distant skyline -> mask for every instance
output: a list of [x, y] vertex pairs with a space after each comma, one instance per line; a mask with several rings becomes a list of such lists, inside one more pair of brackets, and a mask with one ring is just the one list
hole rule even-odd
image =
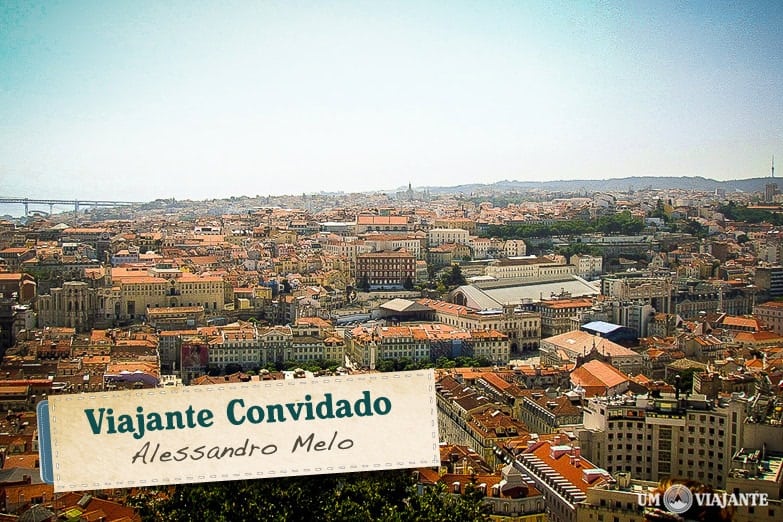
[[201, 199], [241, 196], [386, 190], [402, 186], [445, 186], [513, 180], [604, 179], [631, 176], [702, 176], [719, 180], [767, 177], [773, 155], [783, 165], [783, 5], [778, 2], [499, 2], [177, 2], [5, 1], [0, 4], [0, 196], [153, 201], [158, 198]]

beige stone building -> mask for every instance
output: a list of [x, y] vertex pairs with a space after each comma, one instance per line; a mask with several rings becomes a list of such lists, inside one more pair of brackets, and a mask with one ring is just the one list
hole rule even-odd
[[467, 245], [469, 242], [469, 232], [466, 230], [458, 228], [435, 228], [428, 231], [427, 235], [429, 247], [436, 247], [441, 245], [454, 243]]
[[363, 366], [374, 368], [377, 362], [386, 359], [411, 359], [417, 361], [435, 360], [441, 357], [453, 357], [459, 355], [486, 359], [496, 364], [506, 364], [510, 358], [509, 337], [496, 330], [467, 330], [443, 324], [426, 324], [391, 326], [377, 326], [369, 328], [358, 326], [347, 333], [347, 348], [353, 360]]
[[503, 244], [503, 252], [505, 256], [510, 258], [514, 257], [525, 256], [527, 255], [527, 245], [523, 240], [519, 239], [507, 239]]
[[576, 274], [576, 267], [548, 257], [527, 257], [523, 258], [504, 258], [493, 261], [486, 268], [486, 275], [498, 279], [510, 279], [531, 280], [567, 276]]
[[510, 345], [511, 356], [520, 352], [533, 351], [538, 349], [541, 337], [541, 318], [538, 313], [521, 311], [512, 307], [506, 307], [501, 310], [477, 310], [461, 305], [433, 299], [419, 299], [417, 303], [431, 308], [434, 312], [434, 320], [448, 325], [473, 331], [484, 330], [496, 330], [508, 336]]
[[336, 334], [329, 324], [314, 318], [299, 320], [295, 326], [284, 326], [262, 327], [252, 323], [240, 322], [221, 327], [202, 329], [199, 335], [208, 346], [208, 366], [222, 369], [231, 364], [239, 365], [244, 369], [252, 369], [272, 363], [295, 361], [304, 363], [318, 361], [333, 361], [339, 364], [344, 362], [345, 344], [342, 338]]
[[467, 231], [472, 235], [476, 235], [476, 221], [472, 219], [460, 218], [446, 218], [442, 219], [437, 219], [433, 221], [433, 228], [452, 229], [462, 229]]
[[121, 297], [119, 313], [119, 320], [132, 320], [145, 316], [147, 308], [202, 306], [207, 313], [218, 313], [223, 311], [225, 304], [233, 302], [233, 293], [230, 286], [220, 276], [205, 276], [183, 272], [177, 269], [141, 270], [130, 270], [114, 268], [112, 272], [113, 284], [119, 288]]
[[411, 253], [419, 260], [424, 259], [426, 243], [426, 237], [423, 232], [400, 234], [394, 234], [374, 232], [363, 235], [362, 238], [365, 244], [371, 247], [373, 251], [391, 251], [403, 249]]
[[97, 290], [88, 287], [87, 283], [77, 281], [65, 282], [62, 287], [50, 289], [50, 293], [38, 296], [36, 306], [38, 313], [38, 327], [59, 326], [73, 328], [80, 332], [91, 330], [93, 323], [93, 318], [98, 308]]
[[570, 264], [576, 266], [576, 273], [581, 277], [589, 279], [597, 277], [603, 273], [603, 257], [599, 256], [583, 255], [573, 255], [570, 260]]

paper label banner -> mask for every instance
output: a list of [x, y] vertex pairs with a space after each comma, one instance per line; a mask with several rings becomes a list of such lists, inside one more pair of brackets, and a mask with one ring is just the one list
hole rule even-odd
[[436, 466], [440, 464], [433, 370], [321, 378], [50, 396], [47, 415], [40, 415], [51, 431], [47, 439], [46, 426], [41, 426], [42, 469], [44, 479], [53, 479], [55, 492], [156, 485]]

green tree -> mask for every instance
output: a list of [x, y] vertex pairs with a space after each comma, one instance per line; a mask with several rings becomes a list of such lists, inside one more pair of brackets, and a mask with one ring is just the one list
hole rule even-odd
[[603, 255], [603, 251], [600, 247], [579, 242], [573, 242], [565, 246], [557, 249], [557, 253], [565, 256], [570, 259], [571, 256], [576, 255], [584, 255], [599, 256]]
[[451, 271], [444, 275], [443, 280], [444, 285], [449, 286], [457, 286], [464, 285], [466, 281], [462, 274], [460, 266], [455, 263], [451, 265]]
[[409, 470], [390, 471], [279, 478], [200, 484], [182, 484], [167, 488], [144, 488], [127, 502], [138, 510], [144, 520], [167, 521], [187, 520], [196, 522], [207, 521], [226, 522], [258, 520], [285, 521], [407, 521], [434, 520], [488, 521], [487, 508], [482, 502], [483, 495], [475, 488], [468, 487], [465, 495], [450, 495], [444, 485], [427, 488], [419, 495]]
[[644, 221], [635, 217], [628, 211], [624, 211], [612, 215], [600, 217], [597, 221], [596, 226], [597, 230], [605, 234], [614, 234], [633, 235], [639, 233], [644, 227]]
[[432, 520], [443, 521], [489, 521], [489, 506], [482, 503], [483, 494], [474, 484], [467, 484], [465, 494], [461, 496], [451, 496], [444, 484], [439, 483], [437, 485], [425, 489], [422, 495], [412, 497], [409, 502], [409, 506], [403, 513], [400, 519], [406, 521]]
[[390, 372], [395, 371], [395, 361], [391, 359], [382, 359], [376, 362], [376, 369], [380, 372]]
[[435, 368], [453, 368], [457, 366], [455, 361], [446, 357], [442, 356], [437, 358], [435, 362]]
[[243, 369], [241, 364], [235, 363], [229, 363], [225, 365], [224, 371], [225, 375], [230, 375], [238, 372], [242, 372]]
[[706, 237], [708, 231], [707, 227], [706, 227], [697, 221], [689, 219], [685, 221], [682, 227], [682, 232], [687, 233], [696, 237]]
[[783, 216], [779, 213], [772, 212], [764, 209], [752, 209], [745, 206], [738, 205], [731, 200], [728, 204], [719, 206], [716, 210], [725, 216], [725, 218], [729, 220], [756, 224], [757, 223], [767, 222], [776, 225], [783, 224]]
[[370, 286], [369, 279], [367, 275], [364, 275], [357, 284], [357, 287], [362, 291], [367, 292], [370, 290]]
[[675, 374], [670, 375], [666, 380], [666, 382], [672, 385], [676, 385], [677, 378], [679, 375], [680, 381], [679, 388], [682, 393], [691, 393], [693, 388], [693, 382], [694, 374], [703, 371], [699, 369], [687, 368], [685, 369], [681, 369]]
[[662, 219], [665, 223], [669, 221], [670, 217], [667, 213], [663, 200], [659, 198], [656, 203], [656, 208], [650, 213], [650, 217]]

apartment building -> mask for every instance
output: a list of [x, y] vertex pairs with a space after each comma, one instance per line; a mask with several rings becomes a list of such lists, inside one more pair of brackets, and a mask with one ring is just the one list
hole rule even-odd
[[[726, 495], [737, 495], [736, 499], [740, 499], [743, 493], [766, 494], [766, 505], [755, 505], [752, 500], [746, 505], [730, 505], [731, 519], [735, 522], [748, 522], [762, 520], [779, 520], [783, 514], [783, 506], [781, 502], [781, 491], [783, 484], [781, 469], [783, 455], [758, 449], [743, 449], [735, 454], [732, 460], [732, 468], [727, 477], [727, 484], [724, 489], [710, 488], [719, 499]], [[659, 482], [633, 479], [633, 473], [617, 471], [614, 475], [615, 480], [588, 488], [584, 500], [576, 504], [577, 522], [613, 521], [618, 522], [641, 522], [647, 520], [650, 512], [644, 505], [664, 493]], [[687, 520], [718, 520], [720, 507], [714, 503], [701, 504], [694, 502], [693, 509], [679, 515]], [[662, 500], [657, 500], [658, 509], [666, 512], [666, 507]], [[698, 519], [697, 511], [704, 513]], [[670, 514], [668, 518], [674, 519], [676, 515]]]
[[570, 379], [573, 390], [577, 390], [585, 397], [618, 395], [627, 391], [631, 385], [631, 381], [628, 376], [611, 365], [600, 360], [591, 360], [574, 369], [570, 375]]
[[437, 268], [449, 266], [456, 262], [471, 259], [471, 252], [470, 248], [467, 244], [455, 243], [447, 243], [438, 246], [430, 247], [427, 253], [427, 262], [433, 267]]
[[493, 407], [492, 400], [475, 389], [457, 380], [453, 377], [448, 375], [439, 379], [436, 384], [436, 400], [438, 412], [439, 436], [441, 440], [454, 444], [461, 444], [467, 446], [476, 451], [472, 444], [468, 444], [467, 425], [470, 415]]
[[150, 326], [159, 330], [181, 330], [200, 326], [204, 326], [205, 315], [203, 306], [168, 307], [154, 308], [147, 309], [146, 314], [148, 322]]
[[529, 478], [533, 484], [544, 496], [549, 522], [577, 522], [577, 505], [587, 499], [587, 492], [589, 488], [611, 483], [612, 477], [608, 472], [593, 463], [581, 453], [580, 448], [562, 434], [550, 440], [533, 440], [526, 449], [513, 460], [512, 465]]
[[466, 306], [433, 299], [421, 299], [416, 302], [434, 310], [434, 320], [452, 326], [472, 331], [485, 330], [496, 330], [503, 333], [509, 338], [511, 354], [537, 350], [541, 337], [541, 317], [538, 313], [525, 311], [509, 306], [502, 309], [482, 310], [476, 310]]
[[323, 248], [325, 252], [340, 259], [346, 259], [348, 262], [348, 275], [352, 277], [356, 276], [356, 267], [357, 257], [362, 254], [366, 254], [374, 251], [375, 247], [371, 244], [366, 243], [364, 240], [359, 240], [354, 237], [331, 237], [322, 243]]
[[119, 266], [125, 264], [132, 264], [140, 262], [140, 251], [138, 247], [130, 246], [126, 249], [122, 249], [118, 250], [111, 255], [110, 262], [112, 266]]
[[503, 252], [506, 257], [511, 258], [525, 256], [527, 255], [527, 245], [523, 240], [519, 239], [507, 239], [503, 244]]
[[458, 382], [448, 375], [441, 379], [436, 386], [436, 393], [438, 412], [439, 433], [442, 440], [470, 447], [477, 453], [493, 468], [502, 462], [496, 448], [511, 440], [527, 435], [528, 430], [524, 423], [512, 418], [508, 407], [494, 403], [488, 398], [472, 388]]
[[428, 247], [437, 247], [446, 244], [461, 244], [465, 245], [469, 244], [469, 232], [466, 230], [458, 228], [433, 228], [427, 232]]
[[738, 286], [725, 286], [720, 282], [714, 284], [710, 282], [679, 280], [673, 296], [673, 313], [677, 314], [684, 319], [689, 320], [695, 319], [706, 313], [726, 313], [739, 316], [751, 313], [757, 289], [742, 284]]
[[371, 247], [373, 251], [393, 251], [404, 250], [411, 253], [417, 260], [423, 260], [425, 251], [424, 238], [423, 233], [419, 233], [421, 237], [411, 234], [394, 234], [370, 233], [363, 236], [363, 240], [365, 244]]
[[603, 273], [603, 257], [599, 256], [593, 256], [584, 254], [586, 255], [573, 255], [570, 259], [570, 264], [576, 266], [576, 273], [581, 277], [588, 279], [593, 279], [599, 276]]
[[575, 299], [561, 299], [543, 300], [539, 303], [537, 308], [541, 316], [541, 333], [542, 337], [549, 337], [565, 333], [572, 329], [573, 319], [581, 313], [591, 309], [593, 306], [593, 300], [588, 298], [577, 298]]
[[779, 265], [764, 267], [756, 267], [754, 282], [758, 288], [766, 292], [769, 297], [773, 298], [783, 296], [783, 267]]
[[318, 360], [325, 359], [324, 348], [324, 343], [315, 341], [312, 337], [294, 343], [294, 336], [290, 326], [259, 327], [246, 323], [217, 328], [217, 336], [210, 336], [209, 343], [209, 365], [223, 369], [228, 364], [239, 365], [243, 368], [250, 369], [272, 363], [296, 360], [304, 362], [311, 360]]
[[472, 252], [472, 258], [480, 260], [488, 258], [493, 250], [493, 242], [490, 238], [475, 237], [471, 236], [469, 240], [468, 245]]
[[433, 220], [433, 228], [450, 229], [464, 229], [472, 235], [475, 235], [477, 230], [476, 221], [472, 219], [462, 218], [442, 218]]
[[405, 250], [393, 251], [375, 252], [357, 255], [356, 280], [358, 285], [366, 280], [370, 288], [401, 288], [408, 284], [412, 284], [416, 276], [416, 257]]
[[773, 301], [754, 306], [753, 313], [754, 317], [759, 320], [762, 324], [770, 329], [777, 334], [783, 335], [783, 302]]
[[161, 369], [163, 373], [169, 373], [173, 372], [175, 368], [181, 368], [180, 362], [181, 347], [183, 338], [190, 338], [198, 335], [198, 331], [194, 328], [185, 330], [169, 330], [160, 332], [159, 337], [158, 351]]
[[374, 368], [378, 361], [386, 359], [398, 359], [407, 358], [416, 361], [436, 360], [441, 357], [467, 356], [486, 359], [496, 364], [506, 364], [510, 358], [510, 347], [508, 337], [497, 330], [466, 330], [443, 324], [421, 324], [417, 325], [379, 326], [368, 328], [359, 326], [346, 333], [347, 348], [352, 357], [357, 363]]
[[602, 483], [587, 489], [585, 499], [576, 504], [576, 522], [597, 522], [602, 521], [625, 522], [645, 522], [645, 506], [640, 505], [639, 498], [656, 492], [658, 487], [656, 482], [633, 479], [631, 474], [627, 472], [619, 472], [614, 474], [615, 480]]
[[514, 382], [517, 382], [529, 389], [538, 389], [557, 388], [566, 389], [570, 388], [570, 368], [564, 366], [560, 367], [543, 367], [539, 365], [534, 366], [528, 365], [514, 367]]
[[101, 261], [105, 259], [105, 254], [109, 251], [111, 243], [110, 239], [113, 231], [107, 228], [87, 228], [74, 227], [64, 229], [61, 233], [60, 239], [61, 243], [73, 242], [87, 244], [96, 250], [96, 258]]
[[28, 303], [35, 298], [36, 292], [36, 283], [33, 277], [28, 274], [22, 273], [6, 273], [0, 272], [0, 294], [6, 298], [11, 298], [13, 294], [16, 294], [17, 303], [24, 304]]
[[765, 444], [760, 447], [741, 448], [732, 458], [732, 467], [727, 476], [725, 491], [730, 492], [759, 492], [767, 495], [768, 505], [764, 506], [742, 506], [737, 508], [732, 519], [737, 522], [745, 522], [756, 521], [760, 519], [779, 520], [783, 517], [783, 453], [770, 451]]
[[[284, 326], [262, 327], [252, 323], [239, 322], [224, 326], [199, 328], [198, 330], [189, 330], [162, 332], [160, 348], [162, 366], [187, 369], [194, 367], [201, 371], [206, 367], [222, 369], [229, 365], [237, 365], [246, 370], [256, 369], [271, 363], [277, 363], [289, 361], [307, 362], [329, 360], [340, 364], [344, 361], [345, 347], [344, 341], [330, 328], [297, 325], [293, 326]], [[189, 346], [198, 346], [196, 361], [192, 356]]]
[[615, 297], [623, 301], [642, 301], [652, 305], [656, 311], [664, 313], [673, 313], [672, 295], [673, 289], [671, 280], [667, 278], [653, 278], [641, 277], [641, 272], [631, 277], [621, 277], [615, 276], [602, 278], [601, 294], [606, 296]]
[[528, 426], [531, 432], [538, 433], [555, 433], [562, 427], [582, 424], [581, 397], [572, 391], [565, 394], [558, 393], [553, 388], [545, 389], [520, 389], [517, 395], [521, 398], [518, 418]]
[[642, 480], [658, 481], [669, 476], [687, 477], [719, 488], [726, 487], [726, 477], [732, 466], [732, 458], [741, 447], [747, 401], [740, 399], [722, 402], [717, 406], [703, 396], [691, 395], [686, 399], [665, 392], [660, 398], [641, 396], [591, 397], [584, 409], [584, 429], [578, 433], [583, 453], [594, 462], [611, 473], [628, 472]]
[[6, 271], [11, 272], [15, 272], [19, 270], [23, 262], [34, 258], [36, 254], [35, 249], [24, 247], [8, 247], [0, 250], [0, 266], [4, 266]]

